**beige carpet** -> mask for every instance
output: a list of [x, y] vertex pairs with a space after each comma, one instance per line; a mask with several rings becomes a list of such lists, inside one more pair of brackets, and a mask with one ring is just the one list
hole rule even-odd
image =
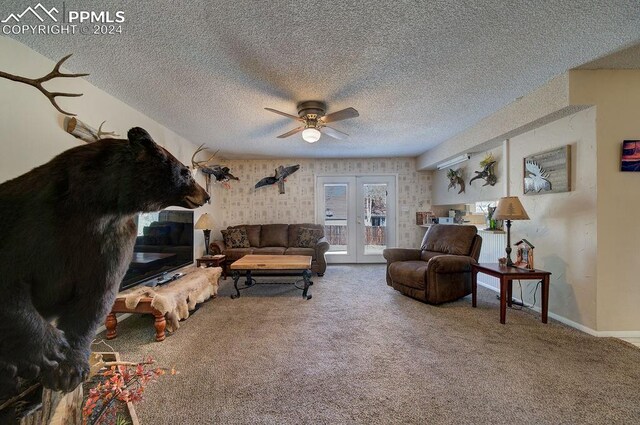
[[120, 324], [118, 338], [109, 342], [129, 360], [152, 354], [163, 366], [175, 366], [181, 373], [150, 385], [145, 400], [136, 407], [142, 424], [288, 424], [393, 423], [480, 424], [485, 423], [582, 424], [640, 423], [640, 349], [613, 338], [595, 338], [550, 320], [545, 326], [535, 312], [508, 310], [506, 325], [499, 325], [499, 306], [494, 293], [480, 288], [478, 309], [472, 309], [470, 297], [441, 306], [429, 306], [399, 294], [384, 283], [384, 266], [331, 266], [323, 278], [314, 278], [313, 300], [303, 302], [299, 291], [284, 285], [263, 285], [243, 291], [241, 299], [231, 300], [232, 279], [222, 280], [219, 297], [206, 303], [162, 343], [155, 343], [151, 317], [137, 316]]

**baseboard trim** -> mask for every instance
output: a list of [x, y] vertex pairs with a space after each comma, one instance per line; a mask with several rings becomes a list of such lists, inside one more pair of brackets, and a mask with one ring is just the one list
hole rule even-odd
[[[552, 312], [548, 312], [549, 317], [562, 323], [593, 336], [600, 337], [632, 338], [640, 338], [640, 331], [597, 331], [579, 323], [571, 320]], [[480, 281], [477, 284], [499, 294], [499, 289], [497, 289], [493, 286]], [[531, 307], [525, 304], [525, 307], [540, 313], [542, 309], [538, 306]], [[515, 300], [520, 301], [520, 300], [514, 297]]]

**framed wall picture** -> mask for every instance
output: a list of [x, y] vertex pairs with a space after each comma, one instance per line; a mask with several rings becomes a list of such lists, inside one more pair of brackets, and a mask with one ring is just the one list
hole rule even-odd
[[566, 192], [571, 190], [570, 182], [571, 152], [570, 145], [525, 157], [523, 161], [523, 187], [524, 195], [536, 195], [546, 193], [553, 193]]
[[625, 140], [622, 145], [621, 166], [621, 171], [628, 171], [635, 172], [640, 171], [640, 140]]

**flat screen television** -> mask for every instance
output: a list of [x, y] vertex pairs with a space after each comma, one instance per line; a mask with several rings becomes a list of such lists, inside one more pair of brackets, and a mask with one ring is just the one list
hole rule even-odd
[[142, 213], [137, 216], [138, 233], [135, 244], [133, 257], [119, 290], [126, 289], [163, 275], [179, 268], [192, 264], [194, 260], [193, 252], [194, 246], [194, 218], [193, 211], [175, 210], [164, 210], [153, 213]]

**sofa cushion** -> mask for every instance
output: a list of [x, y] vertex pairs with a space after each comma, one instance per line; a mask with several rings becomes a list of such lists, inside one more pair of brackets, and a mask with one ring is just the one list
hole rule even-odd
[[263, 247], [259, 248], [254, 248], [253, 253], [253, 254], [260, 255], [282, 255], [286, 252], [284, 251], [288, 248], [282, 247]]
[[231, 226], [227, 229], [236, 228], [243, 228], [246, 230], [250, 246], [253, 247], [260, 247], [260, 243], [261, 225], [240, 225], [236, 226]]
[[313, 228], [299, 227], [296, 242], [294, 246], [304, 248], [313, 248], [316, 246], [318, 239], [322, 238], [323, 234], [322, 230]]
[[311, 223], [304, 223], [300, 224], [293, 224], [289, 225], [288, 234], [288, 247], [295, 247], [297, 242], [299, 228], [305, 227], [304, 228], [318, 229], [322, 232], [320, 237], [324, 237], [324, 227], [325, 226]]
[[401, 262], [395, 262], [389, 265], [388, 272], [392, 281], [401, 283], [405, 286], [417, 289], [425, 289], [425, 285], [427, 268], [427, 262], [421, 261], [403, 261]]
[[232, 262], [241, 258], [246, 255], [248, 255], [253, 254], [254, 248], [229, 248], [225, 250], [226, 260], [228, 262]]
[[436, 251], [441, 253], [457, 255], [469, 255], [474, 239], [477, 234], [477, 227], [468, 225], [455, 225], [437, 224], [431, 226], [423, 238], [421, 250]]
[[221, 232], [223, 236], [225, 244], [228, 248], [249, 248], [250, 246], [247, 233], [244, 228], [235, 228], [231, 229], [223, 230]]
[[288, 247], [288, 224], [269, 224], [267, 225], [262, 225], [260, 237], [260, 247]]
[[311, 256], [314, 261], [316, 258], [316, 249], [312, 248], [290, 247], [285, 250], [285, 255], [298, 255]]

